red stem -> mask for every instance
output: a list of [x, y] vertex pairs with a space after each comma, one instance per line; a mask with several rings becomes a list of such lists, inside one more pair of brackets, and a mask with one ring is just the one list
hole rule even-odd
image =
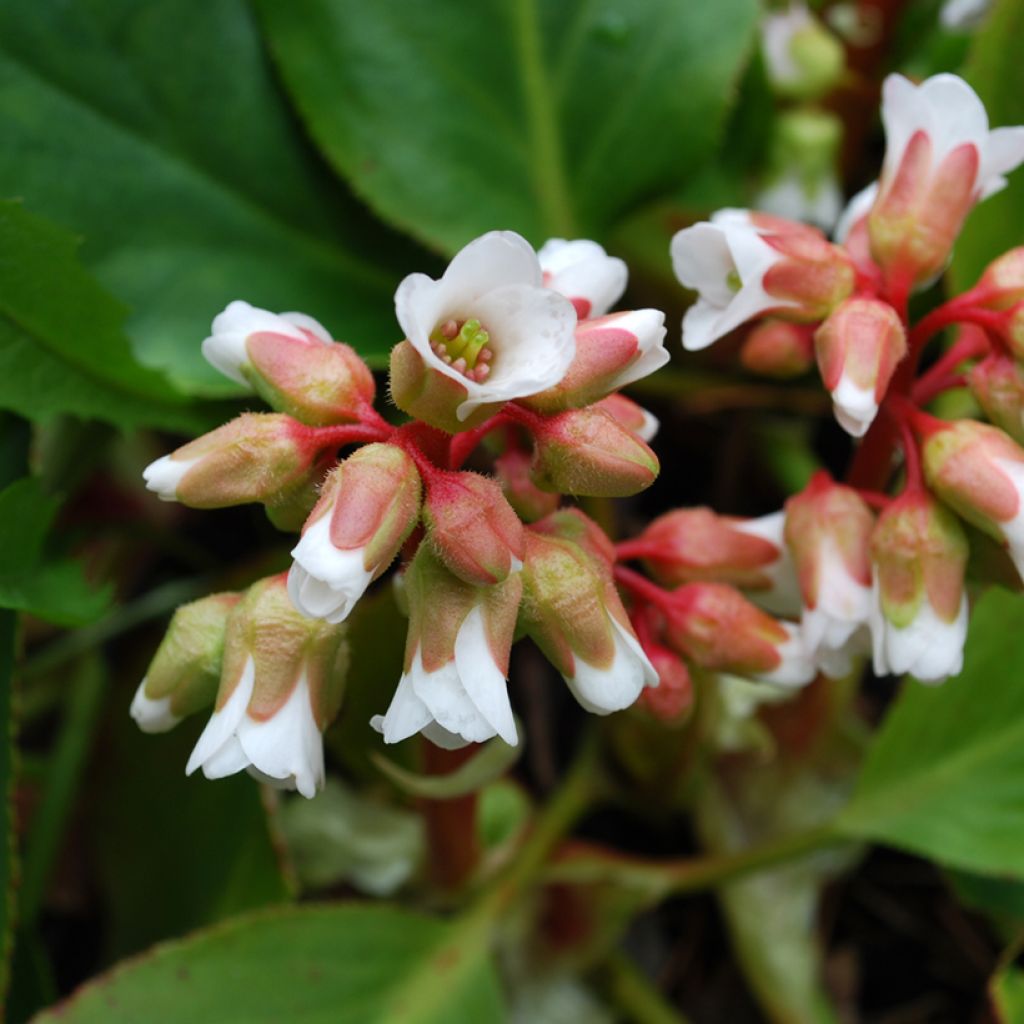
[[617, 543], [615, 550], [617, 559], [622, 560], [642, 559], [650, 557], [656, 557], [662, 550], [658, 545], [637, 539]]
[[451, 440], [449, 451], [449, 468], [455, 470], [460, 469], [468, 458], [487, 434], [500, 426], [515, 421], [502, 412], [492, 417], [476, 428], [454, 435]]
[[878, 509], [885, 509], [893, 500], [891, 496], [883, 492], [861, 488], [854, 488], [862, 499], [869, 505]]
[[[421, 799], [420, 805], [427, 831], [430, 871], [433, 881], [440, 887], [448, 891], [460, 888], [472, 875], [480, 859], [480, 845], [476, 827], [477, 794], [445, 800]], [[445, 750], [424, 739], [423, 744], [424, 767], [429, 775], [445, 775], [455, 770], [475, 754], [478, 748], [475, 744], [456, 750]]]
[[[921, 464], [920, 454], [916, 438], [905, 416], [897, 414], [897, 422], [900, 433], [900, 439], [904, 454], [906, 470], [906, 480], [904, 492], [912, 494], [922, 492], [925, 488]], [[894, 412], [900, 409], [900, 405], [896, 405]]]
[[656, 606], [664, 608], [671, 600], [670, 594], [666, 591], [635, 571], [622, 566], [614, 566], [615, 579], [635, 596]]
[[389, 439], [395, 432], [395, 428], [383, 421], [383, 427], [361, 423], [322, 427], [306, 427], [307, 436], [322, 450], [331, 447], [341, 447], [352, 443], [381, 441]]
[[986, 355], [991, 349], [991, 344], [985, 332], [976, 326], [970, 325], [965, 327], [960, 337], [915, 383], [911, 391], [911, 397], [916, 404], [921, 405], [946, 388], [938, 386], [937, 382], [948, 378], [958, 365], [970, 359]]

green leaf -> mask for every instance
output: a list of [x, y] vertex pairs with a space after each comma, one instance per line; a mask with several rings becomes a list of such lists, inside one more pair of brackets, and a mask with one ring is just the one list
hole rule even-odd
[[371, 760], [398, 788], [411, 795], [423, 798], [438, 800], [454, 799], [477, 791], [489, 783], [503, 776], [517, 760], [522, 749], [521, 744], [513, 747], [496, 737], [483, 745], [478, 752], [452, 772], [444, 775], [421, 775], [403, 768], [376, 752], [371, 754]]
[[170, 1024], [271, 1024], [448, 1024], [452, 1022], [501, 1022], [504, 1016], [497, 979], [477, 930], [386, 907], [337, 904], [276, 910], [237, 919], [182, 941], [163, 945], [85, 986], [70, 1000], [35, 1018], [35, 1023]]
[[1000, 1024], [1019, 1024], [1024, 1018], [1024, 970], [1014, 967], [1009, 967], [997, 973], [989, 984], [993, 1005]]
[[[1020, 59], [1020, 40], [1024, 35], [1024, 6], [1017, 0], [996, 0], [983, 25], [976, 33], [963, 74], [986, 105], [991, 126], [1024, 124], [1024, 63]], [[1024, 171], [1019, 170], [1010, 177], [1010, 184], [1004, 191], [982, 203], [971, 215], [957, 242], [951, 271], [956, 291], [966, 289], [975, 283], [987, 264], [1008, 249], [1024, 244]]]
[[751, 0], [722, 0], [715, 4], [679, 3], [675, 0], [612, 0], [540, 4], [535, 0], [485, 0], [473, 5], [472, 18], [457, 0], [368, 4], [347, 0], [310, 0], [300, 5], [260, 0], [259, 9], [287, 84], [314, 137], [330, 161], [382, 216], [432, 245], [452, 251], [486, 229], [515, 228], [537, 244], [552, 235], [596, 235], [642, 200], [674, 189], [713, 153], [751, 41], [759, 6]]
[[3, 1016], [10, 976], [9, 966], [13, 949], [13, 931], [15, 923], [16, 877], [16, 836], [14, 816], [15, 737], [13, 711], [13, 669], [16, 620], [14, 613], [0, 610], [0, 777], [3, 781], [0, 785], [0, 1020]]
[[839, 818], [840, 831], [911, 850], [944, 864], [982, 873], [1024, 876], [1021, 840], [1024, 829], [1024, 652], [1020, 639], [1024, 605], [1019, 597], [993, 588], [973, 608], [963, 673], [938, 687], [928, 687], [908, 681], [873, 744], [852, 801]]
[[0, 492], [0, 521], [4, 527], [4, 542], [0, 547], [0, 607], [25, 611], [62, 625], [78, 624], [95, 618], [105, 610], [109, 600], [109, 588], [94, 590], [86, 582], [79, 565], [69, 560], [50, 561], [44, 556], [44, 543], [59, 506], [59, 499], [44, 495], [37, 479], [27, 478], [12, 484]]
[[30, 4], [7, 4], [0, 10], [0, 194], [23, 197], [31, 207], [85, 235], [83, 259], [103, 285], [134, 308], [128, 331], [143, 363], [166, 370], [175, 383], [194, 393], [231, 394], [238, 389], [202, 360], [200, 346], [213, 316], [231, 300], [240, 297], [273, 310], [300, 309], [322, 320], [337, 336], [380, 358], [397, 336], [391, 299], [397, 279], [395, 242], [359, 209], [315, 159], [280, 95], [245, 0], [215, 0], [199, 5], [172, 0], [109, 0], [101, 5], [40, 0]]

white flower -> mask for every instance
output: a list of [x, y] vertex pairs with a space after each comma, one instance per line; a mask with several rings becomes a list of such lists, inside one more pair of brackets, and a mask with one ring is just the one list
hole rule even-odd
[[687, 310], [683, 320], [683, 346], [692, 351], [703, 349], [742, 324], [767, 311], [799, 304], [794, 301], [770, 296], [764, 287], [763, 280], [768, 270], [782, 259], [782, 254], [766, 242], [745, 211], [723, 210], [715, 214], [711, 222], [702, 222], [680, 231], [672, 238], [671, 251], [674, 272], [683, 285], [698, 292], [698, 300]]
[[130, 714], [140, 729], [147, 733], [158, 733], [168, 731], [180, 722], [181, 718], [171, 710], [173, 694], [154, 699], [147, 696], [145, 692], [147, 678], [143, 679], [137, 690], [130, 707]]
[[813, 651], [809, 650], [800, 628], [792, 623], [780, 621], [779, 624], [787, 634], [787, 639], [776, 648], [780, 661], [779, 665], [773, 670], [753, 676], [754, 680], [790, 688], [801, 687], [811, 682], [816, 674], [816, 663]]
[[777, 616], [796, 616], [802, 609], [801, 593], [795, 567], [785, 543], [785, 511], [779, 511], [757, 518], [732, 521], [729, 526], [737, 531], [766, 540], [777, 548], [778, 556], [774, 561], [758, 567], [758, 571], [764, 574], [769, 580], [768, 588], [745, 590], [745, 594], [753, 603]]
[[805, 646], [821, 660], [844, 649], [859, 628], [868, 621], [871, 603], [871, 588], [851, 575], [841, 554], [832, 538], [826, 534], [821, 540], [818, 555], [818, 575], [817, 598], [815, 608], [804, 608], [801, 624]]
[[990, 130], [985, 107], [974, 91], [963, 79], [951, 74], [940, 74], [929, 78], [917, 86], [899, 74], [891, 74], [884, 81], [882, 99], [882, 118], [885, 129], [887, 145], [881, 180], [883, 193], [899, 168], [912, 137], [922, 131], [931, 143], [930, 159], [932, 169], [938, 168], [947, 155], [963, 145], [974, 145], [978, 155], [978, 165], [973, 188], [976, 201], [982, 200], [1001, 190], [1007, 183], [1005, 176], [1024, 160], [1024, 127], [1007, 127]]
[[636, 637], [613, 616], [609, 615], [614, 645], [614, 655], [610, 664], [602, 667], [588, 663], [578, 654], [573, 654], [574, 670], [573, 676], [565, 675], [564, 679], [576, 699], [585, 710], [602, 716], [632, 706], [645, 686], [657, 687], [659, 680], [658, 674]]
[[402, 281], [395, 295], [396, 317], [410, 343], [428, 367], [460, 383], [468, 393], [456, 410], [459, 421], [465, 421], [478, 406], [530, 396], [559, 383], [575, 356], [576, 312], [567, 298], [542, 286], [542, 271], [535, 252], [523, 238], [512, 232], [491, 232], [466, 245], [453, 259], [439, 281], [414, 273]]
[[191, 459], [178, 459], [173, 454], [164, 456], [156, 460], [144, 469], [143, 473], [146, 489], [156, 493], [161, 501], [177, 501], [177, 490], [186, 473], [201, 460], [203, 456], [197, 456]]
[[630, 362], [617, 373], [607, 385], [613, 391], [621, 389], [653, 373], [669, 362], [671, 356], [663, 344], [667, 333], [664, 312], [653, 309], [641, 309], [612, 315], [601, 321], [602, 329], [625, 331], [636, 339], [636, 353]]
[[424, 666], [422, 647], [418, 645], [408, 669], [402, 676], [386, 715], [372, 718], [371, 725], [382, 733], [387, 744], [399, 742], [419, 732], [437, 745], [451, 750], [473, 742], [483, 742], [496, 735], [510, 745], [519, 743], [508, 695], [505, 674], [497, 663], [489, 644], [483, 608], [476, 604], [459, 626], [454, 645], [454, 656], [440, 667], [428, 669]]
[[643, 422], [635, 431], [638, 437], [646, 443], [650, 445], [660, 428], [660, 421], [655, 415], [641, 406], [640, 410], [643, 417]]
[[258, 720], [247, 714], [257, 678], [254, 660], [248, 657], [241, 676], [224, 705], [213, 712], [187, 763], [186, 774], [191, 774], [201, 767], [207, 779], [221, 778], [245, 769], [254, 777], [282, 788], [295, 788], [305, 797], [312, 798], [324, 781], [324, 766], [321, 734], [314, 716], [308, 679], [304, 669], [283, 705], [265, 720]]
[[324, 514], [306, 530], [291, 553], [294, 562], [288, 574], [288, 592], [292, 602], [299, 611], [312, 618], [321, 618], [330, 623], [339, 623], [345, 620], [374, 578], [376, 568], [366, 569], [364, 548], [340, 549], [330, 541], [331, 514]]
[[301, 341], [318, 340], [329, 345], [333, 341], [326, 329], [313, 318], [301, 313], [291, 312], [277, 314], [255, 307], [244, 301], [237, 300], [230, 303], [212, 322], [211, 335], [202, 342], [202, 354], [215, 368], [234, 381], [244, 386], [250, 386], [240, 368], [249, 361], [246, 346], [249, 336], [256, 333], [269, 333], [287, 336]]
[[984, 20], [991, 6], [992, 0], [946, 0], [940, 11], [939, 18], [941, 25], [947, 29], [964, 31], [972, 29], [980, 25]]
[[544, 284], [572, 301], [580, 319], [602, 316], [621, 298], [628, 280], [628, 270], [623, 260], [608, 256], [603, 247], [594, 241], [554, 239], [548, 240], [537, 253], [543, 275]]
[[905, 626], [897, 626], [884, 615], [877, 572], [873, 580], [870, 616], [874, 670], [877, 675], [909, 673], [922, 682], [939, 682], [960, 672], [963, 661], [963, 650], [967, 632], [968, 606], [966, 595], [962, 596], [958, 614], [953, 621], [947, 622], [938, 615], [929, 600], [926, 591], [922, 596], [920, 606], [912, 622]]

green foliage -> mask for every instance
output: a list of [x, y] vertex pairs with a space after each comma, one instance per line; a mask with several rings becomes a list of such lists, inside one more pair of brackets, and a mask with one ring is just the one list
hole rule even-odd
[[1024, 1019], [1024, 969], [1008, 967], [997, 974], [993, 979], [990, 986], [993, 1005], [1000, 1024], [1017, 1024]]
[[757, 7], [751, 0], [726, 0], [714, 5], [655, 0], [539, 4], [534, 0], [488, 0], [474, 5], [471, 18], [457, 2], [362, 4], [347, 0], [315, 0], [299, 5], [268, 2], [258, 4], [276, 59], [314, 138], [334, 165], [381, 216], [437, 248], [453, 250], [484, 231], [498, 227], [518, 230], [537, 245], [550, 235], [598, 235], [641, 200], [675, 189], [712, 155], [744, 58], [749, 54]]
[[215, 0], [198, 6], [167, 0], [139, 4], [129, 0], [89, 4], [41, 0], [31, 4], [3, 5], [0, 18], [0, 195], [24, 197], [30, 207], [85, 235], [84, 262], [106, 288], [133, 307], [128, 333], [142, 362], [165, 370], [176, 385], [196, 394], [231, 394], [237, 388], [204, 362], [199, 347], [214, 314], [238, 297], [271, 309], [303, 309], [370, 356], [381, 357], [396, 338], [390, 299], [400, 272], [393, 269], [396, 246], [323, 171], [303, 141], [276, 87], [245, 0]]
[[1024, 649], [1020, 644], [1021, 597], [992, 588], [973, 608], [963, 673], [937, 688], [908, 682], [871, 748], [853, 799], [838, 821], [843, 833], [907, 848], [944, 864], [984, 873], [1024, 876], [1021, 837], [1024, 833], [1024, 685]]
[[37, 1024], [60, 1020], [64, 1024], [139, 1024], [178, 1024], [185, 1019], [200, 1024], [276, 1024], [286, 1020], [293, 1024], [437, 1024], [458, 1021], [500, 1022], [504, 1017], [496, 976], [475, 933], [464, 933], [437, 920], [387, 907], [338, 904], [276, 910], [241, 918], [179, 942], [164, 945], [86, 986], [71, 1000], [36, 1018]]
[[16, 619], [12, 611], [0, 611], [0, 777], [3, 781], [0, 785], [0, 1018], [2, 1018], [10, 977], [9, 967], [13, 946], [13, 936], [16, 917], [15, 913], [17, 857], [13, 816], [14, 810], [15, 757], [16, 753], [13, 710], [14, 706], [13, 673]]

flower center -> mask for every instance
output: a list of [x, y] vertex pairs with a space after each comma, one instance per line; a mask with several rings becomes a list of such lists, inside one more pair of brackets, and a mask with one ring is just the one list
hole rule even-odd
[[438, 325], [430, 335], [430, 341], [433, 351], [447, 364], [472, 381], [481, 382], [490, 374], [493, 351], [488, 346], [489, 334], [477, 318], [460, 321], [449, 319]]
[[738, 272], [734, 269], [728, 273], [726, 280], [726, 284], [732, 292], [739, 292], [742, 287], [742, 281]]

